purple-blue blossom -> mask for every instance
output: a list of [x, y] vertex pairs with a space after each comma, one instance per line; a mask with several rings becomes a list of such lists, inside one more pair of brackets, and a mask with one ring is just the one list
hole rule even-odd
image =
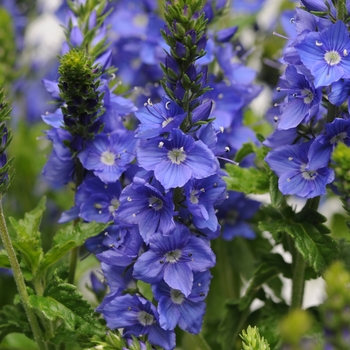
[[117, 218], [121, 221], [127, 224], [137, 224], [141, 235], [147, 244], [155, 232], [159, 232], [164, 235], [170, 235], [175, 229], [174, 217], [176, 214], [174, 211], [174, 204], [172, 200], [172, 190], [164, 194], [164, 188], [161, 193], [162, 186], [160, 185], [156, 188], [144, 180], [138, 177], [135, 177], [132, 183], [124, 188], [120, 197], [120, 206], [117, 212]]
[[198, 334], [201, 330], [205, 308], [205, 304], [204, 300], [208, 293], [211, 276], [209, 271], [208, 271], [194, 273], [193, 287], [190, 294], [186, 297], [180, 290], [171, 288], [163, 281], [156, 284], [152, 285], [152, 290], [155, 298], [158, 302], [159, 321], [162, 328], [169, 330], [173, 330], [178, 325], [182, 329], [191, 333]]
[[218, 162], [209, 148], [201, 140], [195, 141], [191, 136], [184, 134], [180, 129], [173, 129], [167, 138], [155, 138], [141, 144], [137, 149], [137, 160], [139, 165], [147, 170], [153, 170], [157, 180], [167, 189], [184, 186], [191, 178], [202, 179], [215, 174], [218, 170]]
[[172, 350], [175, 346], [175, 334], [173, 331], [165, 330], [159, 325], [159, 315], [154, 305], [144, 298], [133, 295], [118, 296], [117, 294], [113, 293], [106, 297], [102, 303], [97, 309], [98, 312], [102, 313], [107, 322], [107, 326], [112, 329], [123, 328], [123, 336], [126, 337], [144, 335], [148, 335], [148, 340], [151, 344], [160, 346], [166, 350]]
[[337, 21], [336, 23], [320, 32], [311, 32], [305, 36], [303, 40], [295, 46], [303, 63], [311, 72], [315, 79], [314, 83], [315, 87], [328, 86], [342, 78], [350, 78], [350, 41], [348, 27], [341, 21]]
[[308, 141], [301, 144], [282, 146], [269, 152], [265, 159], [266, 162], [279, 178], [278, 185], [281, 192], [285, 195], [292, 194], [307, 198], [312, 198], [326, 193], [326, 185], [330, 183], [334, 180], [334, 171], [326, 167], [316, 168], [310, 169], [308, 166], [309, 161], [308, 156], [308, 152], [311, 145], [312, 141]]
[[190, 295], [193, 285], [193, 273], [205, 271], [215, 265], [215, 256], [206, 242], [192, 235], [189, 229], [185, 225], [178, 224], [176, 229], [171, 236], [164, 236], [159, 233], [154, 234], [151, 238], [149, 244], [149, 250], [142, 254], [137, 260], [134, 266], [134, 277], [148, 283], [157, 283], [163, 279], [171, 288], [180, 290], [186, 296]]
[[137, 141], [134, 137], [134, 132], [123, 130], [117, 130], [110, 134], [99, 134], [91, 141], [87, 143], [85, 149], [78, 154], [78, 157], [85, 169], [90, 170], [104, 182], [107, 183], [114, 182], [119, 179], [120, 175], [126, 170], [130, 163], [135, 157], [135, 150], [137, 145]]

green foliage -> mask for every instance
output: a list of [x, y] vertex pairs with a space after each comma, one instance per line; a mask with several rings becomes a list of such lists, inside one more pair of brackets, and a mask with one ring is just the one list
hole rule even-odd
[[[182, 0], [178, 1], [172, 0], [164, 5], [165, 10], [164, 15], [167, 27], [167, 31], [161, 30], [163, 38], [170, 48], [170, 54], [176, 65], [178, 72], [173, 71], [172, 69], [161, 64], [165, 76], [161, 82], [163, 88], [170, 98], [174, 100], [188, 113], [180, 128], [186, 132], [192, 127], [191, 112], [199, 105], [192, 102], [209, 90], [209, 87], [203, 87], [201, 82], [202, 74], [198, 74], [193, 82], [186, 73], [190, 66], [194, 64], [196, 60], [205, 55], [205, 51], [197, 47], [202, 44], [200, 40], [206, 35], [207, 20], [202, 10], [203, 4], [201, 0]], [[185, 91], [184, 96], [181, 101], [175, 98], [174, 91], [176, 90], [177, 82], [180, 82]], [[177, 43], [184, 48], [184, 52], [179, 56], [175, 49]], [[187, 34], [193, 29], [194, 35]]]
[[40, 233], [39, 229], [43, 213], [45, 209], [45, 204], [46, 200], [44, 197], [39, 203], [35, 209], [28, 213], [26, 213], [24, 219], [17, 220], [12, 217], [9, 218], [11, 224], [16, 233], [16, 237], [13, 238], [12, 242], [15, 249], [22, 256], [22, 265], [30, 274], [26, 275], [26, 279], [31, 280], [36, 276], [40, 262], [43, 256], [43, 251], [41, 245]]
[[31, 336], [31, 333], [29, 324], [24, 310], [20, 303], [15, 305], [5, 305], [0, 311], [0, 343], [6, 335], [13, 333], [23, 333], [27, 335], [27, 336]]
[[79, 223], [74, 226], [71, 225], [62, 229], [55, 235], [54, 239], [53, 246], [50, 250], [46, 252], [43, 258], [39, 267], [38, 273], [39, 275], [44, 274], [47, 269], [52, 265], [58, 261], [64, 256], [71, 250], [84, 244], [85, 240], [103, 231], [108, 225], [106, 224], [94, 222], [88, 223]]
[[329, 229], [323, 224], [326, 218], [312, 209], [305, 207], [301, 213], [297, 214], [292, 211], [290, 207], [285, 207], [281, 213], [271, 208], [265, 213], [271, 214], [259, 223], [259, 228], [264, 231], [269, 231], [273, 236], [277, 242], [281, 241], [283, 235], [286, 234], [293, 239], [296, 248], [300, 253], [307, 264], [313, 268], [315, 272], [319, 275], [324, 271], [333, 260], [337, 258], [339, 251], [338, 243], [332, 237], [328, 235]]
[[[314, 321], [310, 313], [304, 310], [297, 309], [293, 310], [287, 315], [282, 320], [279, 327], [281, 338], [284, 345], [285, 346], [296, 350], [301, 348], [303, 342], [312, 332], [313, 323]], [[309, 347], [312, 349], [316, 350], [316, 339], [313, 339]]]
[[[333, 166], [335, 171], [336, 179], [335, 185], [336, 185], [340, 193], [343, 205], [344, 208], [348, 215], [350, 215], [350, 148], [343, 143], [339, 143], [336, 147], [332, 155], [332, 158], [334, 162]], [[347, 225], [350, 230], [350, 221], [347, 221]]]
[[259, 331], [256, 327], [252, 328], [251, 326], [248, 326], [247, 331], [243, 330], [241, 335], [239, 336], [241, 337], [243, 341], [242, 346], [243, 346], [243, 350], [270, 350], [270, 347], [268, 343], [264, 338], [260, 336]]
[[8, 84], [15, 79], [15, 72], [14, 67], [16, 56], [16, 47], [12, 19], [10, 15], [4, 7], [0, 7], [0, 48], [1, 46], [0, 55], [0, 88], [4, 87], [9, 88]]
[[[0, 155], [2, 156], [5, 152], [11, 142], [12, 138], [11, 130], [7, 130], [5, 122], [10, 118], [8, 116], [11, 110], [10, 109], [7, 102], [5, 101], [4, 92], [1, 88], [0, 91]], [[9, 175], [8, 172], [11, 169], [12, 159], [8, 160], [0, 169], [0, 200], [4, 194], [7, 190], [12, 180], [12, 175]]]
[[10, 262], [7, 254], [5, 250], [1, 250], [0, 253], [0, 268], [11, 268]]
[[349, 310], [350, 300], [350, 273], [345, 268], [344, 264], [339, 261], [333, 263], [325, 273], [324, 277], [326, 284], [327, 299], [321, 307], [322, 319], [325, 326], [329, 331], [326, 340], [330, 344], [336, 349], [343, 350], [349, 349], [349, 344], [346, 338], [346, 332], [349, 332], [350, 318]]
[[[68, 4], [73, 13], [76, 15], [78, 21], [78, 25], [81, 30], [83, 34], [83, 41], [80, 48], [92, 57], [96, 57], [100, 55], [105, 52], [108, 47], [107, 41], [107, 37], [102, 37], [98, 42], [94, 42], [94, 45], [91, 45], [93, 41], [105, 20], [112, 10], [112, 9], [108, 12], [103, 11], [106, 7], [107, 1], [105, 0], [89, 0], [82, 2], [78, 2], [67, 0]], [[96, 25], [89, 29], [89, 21], [94, 10], [96, 13]], [[66, 37], [67, 41], [71, 47], [70, 38], [70, 33], [73, 27], [73, 23], [70, 22], [66, 32]]]
[[254, 168], [242, 168], [238, 166], [230, 164], [226, 164], [226, 169], [230, 177], [224, 179], [226, 180], [228, 190], [232, 190], [249, 194], [262, 194], [268, 192], [269, 188], [269, 177], [267, 173], [261, 170]]
[[91, 346], [90, 339], [95, 335], [102, 337], [105, 333], [105, 328], [99, 321], [91, 306], [83, 297], [81, 293], [76, 290], [76, 286], [66, 283], [62, 280], [54, 273], [45, 290], [43, 296], [31, 295], [29, 299], [30, 306], [35, 309], [38, 313], [43, 315], [48, 321], [55, 321], [59, 320], [62, 322], [55, 334], [50, 340], [57, 345], [61, 342], [66, 342], [70, 343], [77, 342], [84, 346]]

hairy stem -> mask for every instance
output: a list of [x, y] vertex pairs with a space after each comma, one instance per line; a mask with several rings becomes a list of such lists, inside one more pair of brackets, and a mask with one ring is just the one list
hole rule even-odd
[[24, 308], [36, 342], [39, 350], [46, 350], [45, 342], [35, 313], [31, 308], [29, 304], [29, 295], [28, 295], [24, 279], [21, 271], [20, 266], [15, 253], [7, 228], [2, 206], [2, 199], [0, 196], [0, 234], [3, 244], [8, 255], [19, 294], [21, 298], [22, 304]]

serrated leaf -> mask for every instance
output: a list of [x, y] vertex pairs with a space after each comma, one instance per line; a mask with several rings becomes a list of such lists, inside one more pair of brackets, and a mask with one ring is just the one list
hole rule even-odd
[[273, 173], [271, 171], [269, 181], [269, 190], [271, 201], [272, 206], [277, 207], [281, 204], [285, 197], [284, 196], [281, 192], [278, 187], [278, 180], [277, 176]]
[[98, 322], [96, 314], [89, 303], [83, 299], [83, 295], [77, 291], [75, 286], [64, 282], [54, 273], [45, 290], [43, 296], [33, 295], [29, 297], [30, 306], [39, 312], [47, 319], [51, 321], [60, 320], [62, 323], [59, 328], [57, 337], [50, 340], [58, 344], [62, 339], [73, 342], [78, 341], [85, 344], [89, 342], [93, 335], [104, 336], [106, 329]]
[[230, 177], [224, 179], [227, 184], [228, 190], [232, 190], [242, 192], [246, 194], [263, 194], [269, 192], [269, 177], [267, 172], [253, 168], [243, 168], [231, 164], [227, 164], [226, 169]]
[[31, 336], [31, 332], [29, 324], [24, 310], [20, 303], [16, 305], [5, 305], [0, 311], [0, 343], [5, 336], [11, 333], [23, 333], [27, 335], [27, 336]]
[[321, 274], [328, 266], [332, 261], [336, 259], [339, 253], [339, 247], [337, 242], [330, 236], [320, 233], [314, 225], [305, 222], [303, 223], [299, 223], [291, 224], [286, 226], [286, 231], [294, 240], [296, 249], [300, 252], [307, 264], [313, 268], [317, 274]]
[[59, 260], [64, 256], [71, 250], [76, 247], [80, 246], [89, 238], [98, 234], [104, 230], [108, 225], [104, 223], [91, 222], [89, 223], [79, 223], [74, 226], [69, 226], [59, 231], [54, 238], [53, 247], [45, 254], [43, 259], [39, 268], [38, 274], [45, 273], [46, 269]]

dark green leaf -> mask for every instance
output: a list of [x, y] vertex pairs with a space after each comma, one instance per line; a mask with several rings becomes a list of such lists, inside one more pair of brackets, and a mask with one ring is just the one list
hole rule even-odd
[[311, 266], [315, 271], [316, 273], [321, 274], [328, 266], [331, 262], [337, 258], [339, 251], [338, 243], [330, 236], [320, 233], [314, 225], [305, 222], [303, 223], [287, 224], [286, 231], [294, 240], [296, 249], [300, 252], [307, 264]]
[[247, 316], [247, 312], [239, 309], [238, 305], [234, 303], [229, 303], [231, 304], [226, 305], [226, 311], [225, 315], [221, 321], [218, 331], [218, 340], [223, 350], [230, 350], [235, 349], [235, 340], [238, 334], [244, 326], [241, 321], [242, 319], [244, 323], [245, 316]]
[[4, 337], [8, 334], [13, 333], [23, 333], [27, 335], [27, 336], [31, 336], [31, 332], [29, 324], [24, 310], [20, 303], [16, 305], [5, 305], [0, 311], [0, 344]]

